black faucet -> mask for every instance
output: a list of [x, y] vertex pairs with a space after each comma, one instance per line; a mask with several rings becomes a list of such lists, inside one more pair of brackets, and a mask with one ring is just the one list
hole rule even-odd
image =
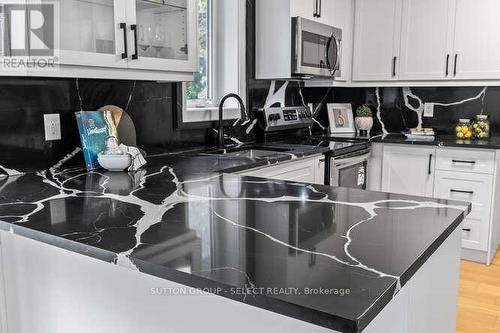
[[232, 93], [225, 95], [221, 100], [219, 104], [219, 114], [218, 137], [218, 146], [219, 148], [224, 147], [224, 138], [223, 115], [223, 108], [225, 103], [227, 99], [231, 98], [235, 98], [238, 102], [240, 106], [241, 117], [240, 120], [243, 121], [247, 120], [247, 116], [245, 108], [243, 101], [239, 95]]

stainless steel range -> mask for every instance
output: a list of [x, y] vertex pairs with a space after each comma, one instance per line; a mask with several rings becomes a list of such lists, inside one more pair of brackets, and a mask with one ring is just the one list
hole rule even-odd
[[367, 186], [368, 168], [368, 162], [371, 155], [371, 148], [369, 143], [341, 143], [344, 144], [350, 144], [350, 146], [343, 149], [335, 149], [336, 142], [331, 142], [332, 149], [328, 155], [330, 163], [327, 172], [327, 185], [352, 188], [356, 188], [366, 190]]
[[358, 141], [354, 140], [348, 141], [336, 141], [325, 136], [311, 136], [306, 138], [300, 137], [293, 140], [282, 141], [289, 144], [310, 145], [325, 147], [329, 147], [330, 151], [326, 154], [325, 163], [325, 185], [363, 189], [367, 189], [368, 179], [368, 165], [371, 154], [371, 143], [367, 141]]

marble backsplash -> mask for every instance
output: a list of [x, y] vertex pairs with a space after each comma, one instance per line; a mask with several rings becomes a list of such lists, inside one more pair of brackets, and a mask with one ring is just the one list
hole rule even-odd
[[[104, 105], [116, 105], [124, 109], [131, 116], [136, 128], [138, 146], [153, 152], [169, 151], [203, 145], [210, 137], [208, 129], [177, 130], [175, 121], [177, 109], [176, 96], [177, 84], [135, 81], [75, 79], [17, 78], [0, 77], [0, 175], [40, 170], [50, 167], [81, 146], [74, 112], [81, 110], [95, 110]], [[54, 141], [45, 141], [43, 120], [43, 114], [59, 113], [61, 122], [62, 140]], [[78, 154], [70, 161], [77, 164], [83, 164], [83, 155]]]
[[[267, 106], [299, 106], [313, 104], [316, 123], [314, 128], [315, 132], [325, 131], [329, 125], [326, 108], [327, 103], [352, 103], [353, 110], [362, 105], [368, 105], [373, 111], [374, 123], [373, 134], [387, 133], [397, 133], [421, 126], [434, 128], [437, 134], [453, 134], [455, 125], [460, 118], [474, 119], [476, 115], [481, 114], [489, 115], [492, 126], [493, 135], [500, 134], [500, 87], [420, 87], [416, 88], [404, 87], [378, 88], [304, 88], [301, 83], [293, 81], [255, 81], [255, 91], [253, 95], [252, 106], [254, 110]], [[432, 116], [426, 116], [424, 112], [426, 103], [433, 105], [434, 111]]]
[[[414, 88], [405, 87], [401, 88], [336, 88], [333, 101], [341, 103], [353, 103], [353, 109], [362, 104], [368, 104], [373, 110], [376, 124], [374, 130], [378, 133], [396, 133], [420, 126], [434, 128], [437, 134], [453, 134], [454, 126], [460, 118], [467, 118], [474, 119], [476, 115], [481, 114], [489, 115], [492, 125], [493, 136], [500, 130], [500, 87], [436, 87]], [[424, 115], [425, 103], [433, 104], [434, 108], [433, 115], [428, 117]]]
[[[130, 115], [136, 127], [138, 145], [150, 153], [166, 152], [206, 146], [214, 142], [215, 134], [209, 128], [181, 129], [176, 128], [176, 114], [181, 111], [177, 104], [177, 84], [136, 81], [124, 81], [26, 78], [0, 78], [0, 175], [41, 170], [51, 167], [80, 146], [74, 112], [80, 110], [94, 110], [104, 105], [113, 104], [125, 109]], [[500, 87], [378, 88], [305, 88], [302, 83], [294, 81], [256, 81], [249, 78], [247, 103], [253, 117], [263, 106], [296, 106], [313, 103], [316, 121], [313, 131], [324, 132], [328, 126], [326, 103], [352, 103], [354, 109], [363, 104], [369, 105], [374, 112], [375, 125], [372, 133], [397, 133], [420, 125], [434, 128], [438, 134], [451, 134], [458, 118], [473, 118], [481, 112], [491, 117], [493, 135], [500, 132]], [[43, 115], [47, 113], [60, 113], [63, 141], [44, 141]], [[233, 142], [250, 142], [259, 137], [259, 127], [253, 119], [242, 127], [233, 129], [234, 137]], [[424, 117], [424, 103], [434, 103], [434, 117]], [[82, 154], [76, 154], [71, 163], [83, 164]]]

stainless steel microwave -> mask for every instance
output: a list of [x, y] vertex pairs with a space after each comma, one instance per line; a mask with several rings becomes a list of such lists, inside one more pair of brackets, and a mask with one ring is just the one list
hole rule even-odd
[[341, 77], [342, 44], [342, 30], [334, 27], [310, 20], [300, 17], [293, 17], [292, 22], [292, 75], [296, 77]]

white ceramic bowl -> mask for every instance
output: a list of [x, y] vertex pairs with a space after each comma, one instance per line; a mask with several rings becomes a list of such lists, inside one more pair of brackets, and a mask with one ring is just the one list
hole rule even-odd
[[110, 171], [123, 171], [127, 169], [131, 164], [131, 157], [129, 154], [117, 155], [110, 155], [98, 154], [98, 161], [101, 167]]

